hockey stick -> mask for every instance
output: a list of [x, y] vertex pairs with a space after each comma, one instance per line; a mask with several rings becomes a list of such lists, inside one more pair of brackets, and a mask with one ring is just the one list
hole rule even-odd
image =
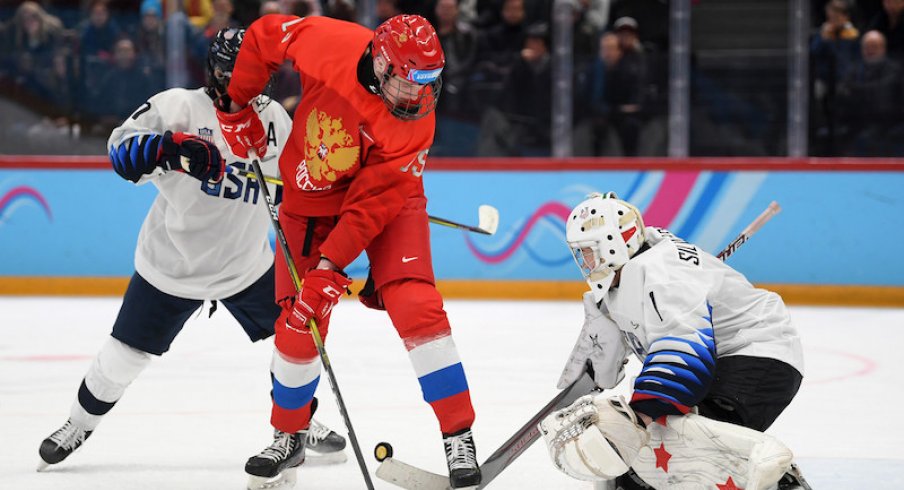
[[[481, 465], [482, 481], [478, 489], [484, 488], [535, 442], [539, 433], [537, 425], [543, 418], [558, 409], [565, 407], [581, 396], [590, 392], [595, 386], [593, 379], [585, 372], [581, 377], [566, 388], [542, 409], [499, 448]], [[391, 446], [385, 443], [380, 443], [385, 445], [389, 456], [383, 459], [376, 473], [379, 478], [409, 490], [445, 490], [449, 488], [448, 477], [427, 471], [397, 460], [391, 457]], [[733, 240], [727, 247], [716, 255], [724, 261], [746, 242], [767, 222], [782, 209], [774, 200], [770, 205]]]
[[[481, 483], [475, 488], [480, 489], [484, 488], [537, 440], [540, 434], [538, 427], [539, 422], [553, 412], [569, 405], [579, 398], [591, 392], [595, 387], [595, 382], [587, 372], [559, 393], [492, 454], [491, 454], [480, 467], [482, 476]], [[385, 481], [410, 490], [446, 490], [450, 488], [449, 477], [430, 472], [410, 465], [391, 457], [391, 447], [386, 443], [380, 443], [387, 449], [389, 456], [383, 459], [376, 472], [377, 476]]]
[[[478, 226], [473, 226], [464, 224], [438, 217], [432, 216], [428, 216], [430, 222], [436, 224], [444, 226], [492, 236], [497, 231], [499, 222], [499, 212], [495, 207], [488, 205], [480, 205], [478, 209]], [[257, 179], [257, 175], [264, 175], [264, 181], [275, 185], [282, 186], [284, 182], [279, 178], [255, 172], [250, 172], [228, 164], [226, 172], [254, 179]]]
[[736, 237], [732, 242], [715, 256], [724, 261], [729, 257], [767, 222], [774, 216], [780, 212], [781, 208], [776, 201], [772, 201], [767, 208]]
[[[353, 447], [359, 468], [360, 468], [368, 490], [373, 490], [374, 487], [343, 399], [325, 347], [323, 339], [315, 322], [312, 318], [309, 323], [311, 333], [320, 357], [323, 368], [327, 373], [331, 388], [348, 431], [349, 438]], [[268, 208], [270, 219], [296, 291], [301, 291], [302, 282], [290, 253], [286, 238], [278, 218], [278, 214], [266, 184], [260, 186]], [[249, 155], [252, 161], [252, 167], [257, 175], [263, 175], [258, 157], [253, 151], [249, 150]]]

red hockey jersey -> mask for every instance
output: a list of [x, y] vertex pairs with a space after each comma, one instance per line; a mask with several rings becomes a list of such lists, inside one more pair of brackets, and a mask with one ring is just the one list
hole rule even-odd
[[381, 98], [359, 82], [358, 64], [373, 36], [373, 31], [357, 24], [324, 17], [301, 18], [283, 15], [267, 15], [254, 22], [247, 31], [227, 90], [233, 101], [243, 106], [263, 90], [271, 74], [286, 60], [290, 60], [301, 79], [302, 97], [294, 116], [293, 129], [278, 162], [284, 182], [283, 211], [296, 216], [341, 216], [336, 227], [320, 248], [322, 254], [344, 269], [398, 213], [408, 198], [423, 194], [422, 174], [434, 135], [435, 119], [433, 114], [414, 121], [403, 121], [391, 115]]

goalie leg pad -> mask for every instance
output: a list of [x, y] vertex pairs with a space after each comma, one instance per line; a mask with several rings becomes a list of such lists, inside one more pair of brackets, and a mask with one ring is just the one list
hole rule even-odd
[[580, 398], [571, 405], [548, 416], [539, 425], [555, 466], [568, 475], [578, 479], [592, 481], [608, 480], [625, 473], [639, 450], [646, 442], [647, 434], [636, 422], [636, 418], [622, 397], [610, 399], [600, 395], [588, 395]]
[[643, 480], [656, 489], [684, 489], [712, 488], [729, 484], [729, 479], [736, 487], [750, 490], [774, 488], [778, 481], [791, 465], [792, 453], [787, 447], [775, 438], [760, 432], [732, 424], [717, 421], [695, 414], [681, 416], [668, 416], [665, 425], [656, 423], [647, 428], [650, 436], [648, 445], [641, 449], [633, 465], [634, 469]]

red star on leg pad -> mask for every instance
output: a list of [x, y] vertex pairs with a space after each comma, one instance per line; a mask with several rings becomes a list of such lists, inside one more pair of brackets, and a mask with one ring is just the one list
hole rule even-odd
[[663, 442], [659, 448], [654, 449], [654, 453], [656, 457], [656, 468], [662, 468], [668, 474], [668, 462], [672, 455], [664, 448], [664, 444]]
[[718, 489], [719, 490], [744, 490], [741, 488], [736, 486], [731, 476], [729, 476], [725, 484], [718, 484], [716, 485]]

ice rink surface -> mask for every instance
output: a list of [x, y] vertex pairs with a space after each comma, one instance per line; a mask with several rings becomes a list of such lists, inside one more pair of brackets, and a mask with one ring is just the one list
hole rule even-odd
[[[244, 461], [270, 443], [268, 368], [273, 341], [250, 344], [224, 307], [209, 319], [206, 311], [190, 320], [169, 353], [153, 361], [80, 450], [45, 473], [36, 473], [38, 444], [65, 421], [82, 377], [110, 330], [121, 300], [114, 298], [85, 299], [0, 297], [0, 490], [175, 489], [241, 490], [245, 486]], [[789, 444], [812, 487], [818, 490], [898, 490], [904, 487], [904, 430], [900, 425], [902, 404], [901, 347], [904, 343], [904, 309], [793, 308], [791, 313], [804, 341], [806, 373], [800, 394], [769, 432]], [[554, 386], [583, 320], [581, 302], [500, 302], [450, 301], [446, 304], [469, 381], [478, 419], [474, 428], [479, 460], [483, 460], [557, 393]], [[407, 355], [384, 313], [366, 310], [354, 300], [344, 300], [334, 312], [327, 348], [371, 472], [377, 467], [371, 451], [378, 441], [391, 441], [398, 458], [437, 472], [446, 470], [436, 419], [422, 398]], [[589, 484], [570, 479], [553, 468], [542, 443], [535, 444], [489, 487], [500, 489], [590, 489]], [[298, 489], [360, 489], [364, 483], [349, 448], [349, 461], [342, 465], [301, 467]], [[316, 418], [344, 434], [344, 427], [324, 375], [318, 394], [322, 404]], [[375, 479], [376, 488], [394, 488]]]

